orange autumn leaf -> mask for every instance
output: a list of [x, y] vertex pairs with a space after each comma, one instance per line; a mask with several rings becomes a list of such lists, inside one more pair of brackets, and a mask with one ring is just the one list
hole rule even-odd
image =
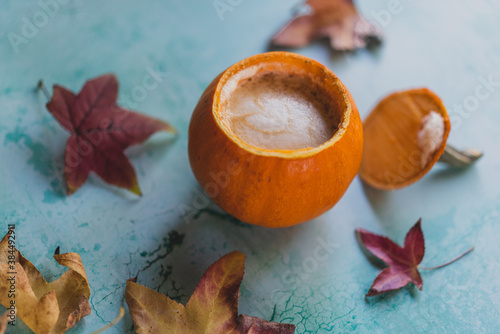
[[281, 324], [243, 315], [238, 316], [238, 308], [239, 288], [243, 278], [245, 255], [239, 252], [231, 252], [221, 258], [209, 267], [203, 276], [186, 306], [176, 302], [166, 296], [146, 287], [136, 283], [133, 279], [127, 281], [125, 297], [137, 333], [195, 334], [200, 333], [235, 334], [239, 333], [250, 334], [290, 334], [295, 332], [295, 325]]
[[[54, 258], [60, 265], [70, 268], [62, 276], [52, 283], [47, 282], [33, 264], [29, 261], [14, 247], [15, 235], [9, 231], [0, 242], [0, 303], [8, 309], [2, 317], [0, 324], [0, 334], [10, 325], [5, 324], [5, 320], [10, 321], [15, 319], [10, 314], [20, 319], [36, 334], [56, 334], [63, 333], [77, 324], [80, 319], [90, 314], [91, 310], [89, 305], [90, 289], [83, 265], [80, 256], [75, 253], [59, 254], [59, 248], [55, 251]], [[11, 281], [16, 288], [11, 289]]]
[[275, 45], [290, 47], [304, 47], [319, 38], [329, 38], [332, 49], [340, 51], [349, 51], [365, 47], [374, 42], [379, 43], [382, 39], [382, 35], [380, 29], [367, 21], [359, 14], [352, 0], [307, 0], [306, 4], [309, 10], [308, 13], [297, 15], [288, 23], [273, 37], [272, 42]]

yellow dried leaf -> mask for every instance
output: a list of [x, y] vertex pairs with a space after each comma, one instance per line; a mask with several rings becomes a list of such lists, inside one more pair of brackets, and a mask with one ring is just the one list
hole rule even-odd
[[288, 334], [294, 333], [295, 325], [281, 324], [243, 315], [238, 316], [238, 306], [239, 288], [243, 278], [245, 255], [239, 252], [233, 252], [224, 256], [209, 267], [199, 282], [192, 296], [185, 306], [174, 301], [162, 294], [136, 283], [134, 279], [128, 280], [125, 295], [135, 329], [138, 334], [149, 333], [174, 334], [195, 334], [202, 333], [227, 334], [248, 333], [261, 334], [265, 333]]
[[[11, 235], [11, 243], [9, 244], [9, 231], [0, 242], [0, 303], [7, 308], [7, 313], [1, 318], [8, 317], [12, 311], [20, 319], [34, 332], [38, 334], [54, 334], [63, 333], [74, 326], [82, 318], [90, 314], [91, 310], [89, 305], [90, 289], [83, 265], [80, 256], [74, 253], [59, 254], [59, 247], [53, 257], [59, 264], [69, 268], [61, 277], [52, 283], [48, 283], [32, 263], [25, 258], [13, 245]], [[0, 334], [4, 328], [2, 320], [0, 324]], [[11, 281], [15, 288], [11, 290]]]

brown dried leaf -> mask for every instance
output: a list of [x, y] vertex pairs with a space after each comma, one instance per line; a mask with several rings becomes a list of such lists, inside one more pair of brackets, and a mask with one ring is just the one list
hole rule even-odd
[[[9, 233], [7, 233], [0, 243], [0, 304], [8, 308], [14, 298], [9, 297], [10, 283], [9, 279], [15, 276], [15, 311], [17, 316], [32, 330], [36, 333], [47, 334], [63, 333], [74, 326], [82, 318], [90, 314], [91, 310], [88, 300], [90, 293], [90, 288], [80, 256], [75, 253], [59, 254], [57, 249], [54, 258], [59, 264], [70, 268], [60, 278], [51, 283], [47, 283], [43, 277], [33, 264], [22, 256], [22, 254], [9, 243]], [[14, 263], [8, 262], [15, 258]]]
[[272, 38], [272, 43], [276, 45], [290, 47], [303, 47], [309, 44], [316, 39], [325, 37], [329, 38], [332, 49], [340, 51], [350, 51], [361, 48], [367, 47], [370, 43], [382, 41], [382, 34], [379, 28], [366, 21], [358, 12], [352, 0], [307, 0], [306, 5], [310, 8], [309, 13], [299, 15], [294, 18]]

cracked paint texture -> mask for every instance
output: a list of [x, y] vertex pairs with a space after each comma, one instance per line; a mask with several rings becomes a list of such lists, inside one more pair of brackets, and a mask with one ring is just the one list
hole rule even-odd
[[[500, 177], [500, 136], [500, 88], [497, 83], [488, 88], [489, 95], [474, 109], [464, 107], [484, 78], [500, 83], [500, 40], [498, 36], [499, 2], [491, 0], [469, 2], [443, 1], [400, 1], [401, 11], [390, 14], [387, 0], [355, 1], [366, 18], [382, 26], [387, 38], [383, 46], [373, 52], [363, 51], [351, 54], [331, 53], [323, 42], [295, 51], [320, 61], [336, 73], [352, 93], [363, 118], [387, 92], [426, 85], [441, 96], [453, 119], [449, 142], [458, 147], [479, 147], [486, 155], [475, 167], [461, 171], [437, 167], [415, 185], [393, 193], [379, 192], [363, 186], [356, 178], [342, 200], [331, 211], [309, 223], [287, 229], [273, 230], [247, 225], [229, 216], [210, 202], [195, 210], [190, 220], [183, 219], [182, 205], [192, 207], [200, 190], [191, 172], [187, 156], [187, 132], [191, 113], [204, 89], [217, 74], [236, 61], [267, 50], [267, 41], [291, 16], [298, 1], [243, 1], [220, 18], [211, 0], [127, 1], [72, 0], [60, 5], [45, 25], [16, 50], [9, 41], [9, 33], [22, 34], [23, 18], [30, 20], [41, 8], [37, 1], [3, 0], [0, 17], [0, 230], [5, 233], [8, 223], [15, 223], [19, 249], [51, 281], [64, 271], [51, 258], [57, 245], [64, 252], [79, 252], [90, 280], [92, 313], [69, 332], [86, 334], [101, 328], [117, 316], [128, 278], [138, 276], [138, 282], [185, 303], [207, 267], [221, 256], [235, 249], [247, 254], [245, 275], [241, 286], [240, 313], [296, 324], [298, 333], [445, 333], [500, 332], [498, 317], [500, 309], [500, 242]], [[56, 82], [78, 92], [87, 79], [111, 71], [119, 78], [121, 105], [170, 122], [180, 131], [174, 142], [158, 134], [144, 145], [126, 151], [135, 167], [144, 197], [138, 198], [109, 186], [94, 176], [72, 196], [66, 198], [59, 174], [67, 135], [45, 109], [45, 98], [33, 90], [41, 77], [49, 88]], [[408, 228], [422, 216], [427, 249], [423, 264], [429, 266], [442, 263], [475, 245], [477, 250], [457, 263], [437, 271], [422, 273], [425, 285], [421, 293], [411, 286], [370, 300], [364, 297], [379, 269], [372, 266], [356, 245], [354, 229], [360, 227], [381, 233], [401, 242]], [[167, 74], [141, 101], [130, 101], [131, 94], [142, 85], [149, 67]], [[134, 333], [128, 311], [124, 319], [107, 333]], [[12, 333], [24, 333], [26, 329], [19, 321]]]

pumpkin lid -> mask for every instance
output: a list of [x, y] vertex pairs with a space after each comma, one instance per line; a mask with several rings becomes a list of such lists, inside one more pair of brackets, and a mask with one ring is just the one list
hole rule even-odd
[[421, 88], [398, 92], [391, 94], [379, 102], [363, 123], [364, 137], [363, 157], [359, 174], [363, 181], [374, 188], [385, 190], [399, 189], [415, 182], [424, 176], [438, 160], [445, 150], [447, 140], [450, 129], [450, 122], [446, 109], [438, 96], [427, 88]]

